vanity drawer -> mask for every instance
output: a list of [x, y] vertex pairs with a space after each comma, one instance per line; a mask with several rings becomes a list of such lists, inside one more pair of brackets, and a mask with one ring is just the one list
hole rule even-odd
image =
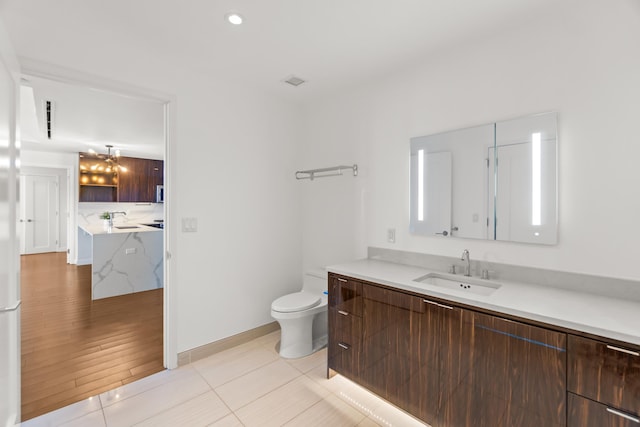
[[362, 283], [349, 278], [332, 275], [330, 276], [329, 299], [329, 306], [356, 316], [362, 316]]
[[598, 402], [636, 414], [640, 413], [640, 352], [636, 349], [621, 347], [585, 338], [569, 335], [568, 344], [568, 390], [574, 393]]
[[625, 412], [571, 393], [568, 393], [568, 427], [636, 427], [640, 426], [640, 415], [633, 414]]
[[362, 335], [362, 318], [348, 313], [348, 312], [331, 308], [329, 311], [329, 319], [332, 336], [337, 341], [346, 343], [352, 345], [356, 342], [360, 342]]

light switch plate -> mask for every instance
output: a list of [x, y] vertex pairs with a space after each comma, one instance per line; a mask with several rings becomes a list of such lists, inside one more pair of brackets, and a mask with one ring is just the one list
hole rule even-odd
[[186, 218], [182, 218], [182, 231], [185, 232], [196, 232], [197, 230], [197, 218], [193, 217], [184, 217]]

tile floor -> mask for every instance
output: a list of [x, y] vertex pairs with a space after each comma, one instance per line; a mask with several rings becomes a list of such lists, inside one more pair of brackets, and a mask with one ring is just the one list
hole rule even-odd
[[22, 427], [63, 426], [84, 427], [157, 426], [248, 426], [333, 426], [399, 426], [408, 427], [425, 425], [339, 375], [326, 380], [326, 349], [302, 359], [290, 360], [280, 358], [276, 350], [281, 332], [277, 331], [252, 341], [171, 371], [165, 371], [22, 423]]

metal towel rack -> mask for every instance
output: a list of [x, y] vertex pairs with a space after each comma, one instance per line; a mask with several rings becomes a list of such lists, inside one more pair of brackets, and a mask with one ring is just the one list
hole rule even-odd
[[[352, 170], [354, 177], [358, 175], [358, 168], [357, 164], [350, 166], [337, 166], [333, 167], [316, 169], [300, 171], [296, 171], [295, 176], [298, 180], [304, 179], [308, 179], [312, 180], [315, 178], [320, 178], [325, 177], [342, 175], [342, 170]], [[337, 173], [327, 173], [330, 172], [334, 172], [337, 171]]]

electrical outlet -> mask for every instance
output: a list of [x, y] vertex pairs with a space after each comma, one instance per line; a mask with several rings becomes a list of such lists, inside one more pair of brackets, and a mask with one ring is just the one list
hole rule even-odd
[[396, 237], [396, 232], [395, 228], [389, 228], [387, 231], [387, 239], [389, 243], [395, 243]]

